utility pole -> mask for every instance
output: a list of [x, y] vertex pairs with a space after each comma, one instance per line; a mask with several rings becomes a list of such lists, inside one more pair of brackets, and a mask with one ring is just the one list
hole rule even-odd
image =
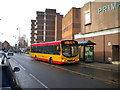
[[[18, 44], [20, 45], [20, 27], [15, 30], [19, 30], [19, 37]], [[19, 49], [21, 49], [21, 45], [20, 47], [19, 45]]]
[[15, 39], [15, 46], [16, 44], [16, 36], [15, 35], [13, 36]]

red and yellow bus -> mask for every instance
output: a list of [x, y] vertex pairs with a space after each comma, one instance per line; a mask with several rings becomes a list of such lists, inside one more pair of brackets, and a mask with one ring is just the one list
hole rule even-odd
[[58, 40], [60, 41], [49, 42], [43, 43], [31, 44], [30, 47], [30, 56], [35, 59], [45, 61], [52, 63], [60, 64], [69, 63], [75, 63], [79, 62], [78, 47], [78, 42], [74, 40]]

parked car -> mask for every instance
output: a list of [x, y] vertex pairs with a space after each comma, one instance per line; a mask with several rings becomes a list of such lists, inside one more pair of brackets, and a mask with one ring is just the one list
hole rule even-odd
[[0, 77], [0, 88], [2, 88], [4, 90], [5, 88], [5, 90], [9, 88], [11, 90], [21, 90], [19, 82], [15, 74], [15, 72], [19, 71], [20, 70], [19, 67], [15, 67], [13, 71], [12, 68], [8, 59], [11, 59], [9, 58], [8, 58], [6, 54], [4, 52], [0, 52], [0, 74], [1, 72]]
[[13, 56], [14, 54], [15, 53], [11, 50], [10, 49], [7, 53], [8, 57], [9, 55]]

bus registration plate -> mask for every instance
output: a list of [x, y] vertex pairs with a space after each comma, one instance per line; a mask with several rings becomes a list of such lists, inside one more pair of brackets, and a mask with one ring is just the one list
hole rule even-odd
[[74, 63], [74, 61], [68, 61], [68, 63]]
[[75, 63], [73, 61], [69, 61], [71, 62], [67, 62], [70, 63]]
[[75, 60], [68, 60], [68, 63], [74, 63]]

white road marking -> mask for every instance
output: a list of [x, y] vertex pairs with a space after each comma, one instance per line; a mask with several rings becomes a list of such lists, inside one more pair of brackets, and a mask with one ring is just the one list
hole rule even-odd
[[34, 76], [35, 75], [30, 74], [29, 75], [33, 78], [43, 86], [46, 88], [49, 88]]
[[23, 66], [19, 64], [20, 67], [24, 70], [26, 70]]
[[18, 62], [14, 60], [14, 62], [18, 64]]

